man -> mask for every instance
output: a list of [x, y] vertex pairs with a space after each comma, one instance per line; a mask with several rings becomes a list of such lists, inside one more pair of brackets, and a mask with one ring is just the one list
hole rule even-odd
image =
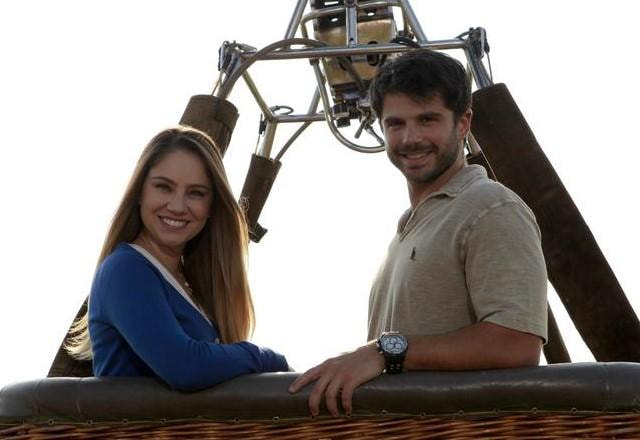
[[400, 218], [397, 232], [371, 291], [369, 310], [369, 343], [349, 353], [330, 359], [301, 375], [290, 387], [292, 394], [315, 380], [309, 400], [310, 413], [317, 415], [323, 396], [330, 414], [339, 415], [338, 399], [346, 413], [351, 413], [353, 389], [385, 372], [396, 373], [406, 370], [462, 370], [534, 366], [538, 364], [542, 345], [546, 338], [546, 271], [540, 244], [540, 234], [532, 212], [512, 191], [490, 180], [482, 167], [466, 163], [463, 147], [472, 119], [470, 86], [464, 69], [458, 61], [438, 52], [417, 50], [397, 58], [381, 67], [370, 88], [371, 104], [381, 123], [389, 159], [406, 177], [411, 208]]

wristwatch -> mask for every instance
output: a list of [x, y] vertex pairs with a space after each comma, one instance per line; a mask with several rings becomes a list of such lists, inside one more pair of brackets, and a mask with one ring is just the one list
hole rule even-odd
[[401, 373], [403, 368], [403, 363], [408, 347], [407, 339], [400, 332], [384, 332], [377, 341], [376, 345], [379, 352], [383, 355], [385, 363], [385, 371], [390, 374], [394, 374]]

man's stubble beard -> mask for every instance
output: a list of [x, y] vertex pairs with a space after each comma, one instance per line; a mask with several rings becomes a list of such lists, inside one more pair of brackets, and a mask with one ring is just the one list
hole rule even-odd
[[409, 182], [417, 184], [426, 184], [434, 181], [448, 170], [452, 166], [454, 165], [460, 153], [460, 140], [457, 135], [456, 131], [454, 127], [448, 141], [443, 155], [436, 158], [435, 167], [431, 170], [420, 176], [405, 176]]

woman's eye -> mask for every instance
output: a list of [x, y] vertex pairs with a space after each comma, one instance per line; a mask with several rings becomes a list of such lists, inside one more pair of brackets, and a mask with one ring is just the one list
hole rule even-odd
[[206, 195], [206, 193], [202, 191], [192, 191], [189, 193], [192, 197], [197, 198], [204, 198]]
[[170, 189], [169, 185], [163, 183], [159, 183], [155, 185], [155, 189], [156, 188], [164, 192], [166, 192], [170, 191], [171, 187]]

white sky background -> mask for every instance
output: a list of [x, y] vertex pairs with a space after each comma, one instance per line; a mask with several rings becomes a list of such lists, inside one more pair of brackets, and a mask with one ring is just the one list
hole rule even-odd
[[[89, 289], [96, 259], [112, 215], [142, 147], [158, 131], [179, 121], [190, 95], [209, 93], [217, 74], [217, 49], [224, 40], [237, 40], [259, 48], [284, 37], [295, 0], [263, 1], [28, 1], [0, 3], [0, 274], [2, 281], [0, 295], [0, 384], [44, 376], [67, 328]], [[637, 219], [638, 109], [636, 15], [633, 2], [551, 1], [412, 1], [414, 8], [429, 39], [449, 39], [475, 25], [487, 28], [495, 82], [506, 82], [539, 141], [592, 230], [635, 309], [640, 310]], [[282, 351], [296, 369], [306, 369], [325, 358], [360, 345], [365, 340], [367, 300], [370, 284], [395, 228], [396, 220], [408, 204], [405, 183], [383, 154], [365, 155], [349, 151], [335, 140], [324, 125], [317, 124], [303, 134], [286, 155], [260, 222], [270, 230], [260, 244], [251, 244], [250, 274], [258, 322], [253, 341]], [[313, 75], [306, 61], [263, 63], [250, 71], [270, 104], [287, 104], [305, 112], [313, 92]], [[241, 81], [230, 97], [241, 113], [225, 162], [234, 189], [238, 195], [256, 142], [259, 110]], [[592, 360], [562, 311], [554, 307], [574, 360]], [[280, 147], [295, 127], [286, 127], [275, 142]]]

